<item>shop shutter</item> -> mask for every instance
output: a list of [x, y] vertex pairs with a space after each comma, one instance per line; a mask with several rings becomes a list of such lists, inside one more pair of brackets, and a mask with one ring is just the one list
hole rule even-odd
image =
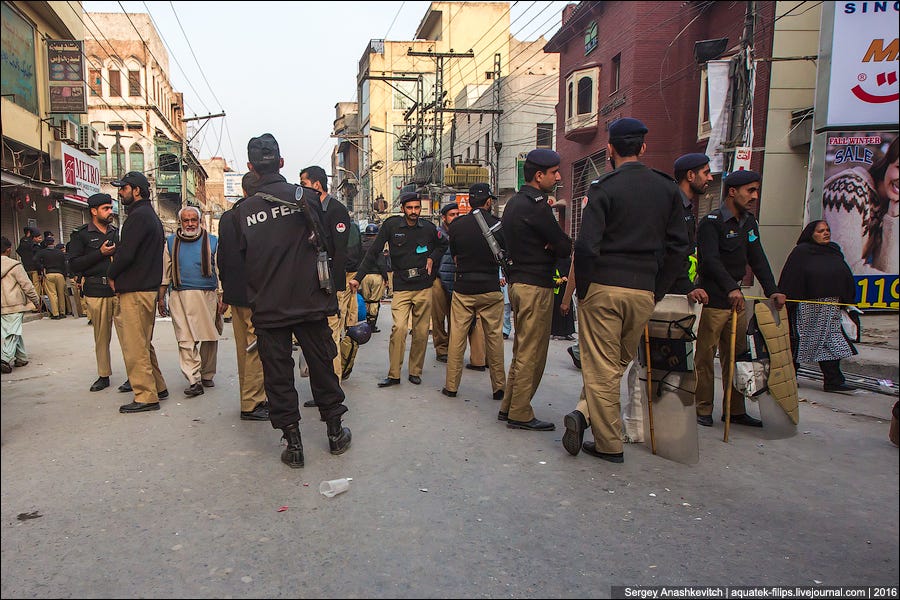
[[69, 242], [70, 236], [73, 230], [79, 227], [85, 223], [85, 214], [88, 209], [61, 204], [60, 208], [62, 227], [62, 238], [56, 241], [66, 244]]

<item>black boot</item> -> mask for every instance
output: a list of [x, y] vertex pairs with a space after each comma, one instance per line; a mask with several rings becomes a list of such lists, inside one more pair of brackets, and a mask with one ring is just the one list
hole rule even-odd
[[326, 422], [327, 428], [327, 435], [329, 443], [330, 451], [333, 455], [338, 455], [343, 453], [350, 448], [352, 435], [350, 429], [342, 426], [341, 418], [338, 416], [330, 419]]
[[281, 455], [281, 460], [286, 464], [292, 468], [302, 468], [304, 464], [303, 448], [300, 434], [298, 424], [294, 423], [282, 429], [284, 438], [287, 442], [287, 446]]
[[370, 325], [371, 333], [377, 333], [382, 330], [378, 329], [376, 324], [378, 316], [377, 314], [373, 316], [369, 314], [366, 319], [367, 323]]

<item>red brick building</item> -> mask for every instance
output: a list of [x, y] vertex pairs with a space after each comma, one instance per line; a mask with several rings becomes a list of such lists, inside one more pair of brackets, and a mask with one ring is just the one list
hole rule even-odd
[[[576, 237], [580, 224], [581, 199], [594, 178], [612, 168], [606, 158], [607, 124], [626, 115], [642, 120], [648, 126], [647, 151], [642, 160], [647, 165], [671, 174], [674, 159], [686, 152], [707, 152], [709, 122], [701, 121], [701, 109], [707, 119], [706, 92], [706, 56], [695, 57], [695, 42], [726, 38], [709, 59], [727, 60], [747, 46], [751, 57], [771, 57], [776, 2], [645, 2], [603, 1], [572, 4], [564, 8], [561, 28], [545, 46], [545, 51], [560, 53], [560, 74], [556, 148], [562, 157], [563, 186], [558, 192], [559, 217], [563, 227]], [[742, 64], [755, 64], [755, 84], [751, 106], [754, 146], [763, 146], [768, 105], [770, 61], [754, 60]], [[720, 193], [718, 179], [698, 208], [701, 215], [718, 206]], [[762, 169], [763, 153], [754, 150], [751, 169]], [[741, 43], [750, 22], [753, 31], [747, 42]], [[727, 171], [733, 151], [725, 153]], [[732, 80], [742, 72], [733, 68]]]

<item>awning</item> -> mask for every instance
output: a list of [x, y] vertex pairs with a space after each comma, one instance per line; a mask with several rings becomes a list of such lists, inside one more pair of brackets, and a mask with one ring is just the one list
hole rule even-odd
[[3, 169], [0, 173], [0, 180], [3, 188], [22, 187], [42, 191], [46, 188], [52, 194], [58, 194], [64, 196], [77, 194], [77, 188], [73, 186], [60, 185], [50, 181], [42, 181], [34, 179]]

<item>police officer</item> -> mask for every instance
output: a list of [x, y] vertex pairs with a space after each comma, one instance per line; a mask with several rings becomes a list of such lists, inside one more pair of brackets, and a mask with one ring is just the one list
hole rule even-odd
[[222, 290], [222, 302], [231, 308], [233, 330], [238, 370], [240, 399], [240, 419], [251, 421], [269, 421], [269, 407], [265, 393], [262, 364], [255, 348], [257, 340], [252, 321], [252, 313], [247, 295], [247, 275], [240, 251], [236, 225], [237, 210], [247, 198], [255, 193], [260, 178], [254, 171], [250, 171], [241, 178], [244, 197], [240, 199], [228, 210], [223, 213], [219, 221], [219, 239], [215, 262], [219, 272], [219, 279]]
[[103, 390], [110, 385], [111, 366], [109, 348], [116, 305], [116, 296], [108, 282], [108, 272], [118, 241], [118, 230], [113, 224], [112, 198], [108, 194], [98, 193], [87, 198], [92, 221], [76, 229], [71, 234], [67, 252], [71, 270], [74, 275], [81, 277], [82, 294], [88, 318], [93, 327], [98, 378], [89, 389], [93, 392]]
[[524, 169], [525, 184], [508, 202], [503, 213], [502, 222], [509, 258], [512, 264], [508, 268], [509, 295], [516, 326], [512, 359], [504, 396], [498, 416], [499, 420], [506, 421], [509, 428], [543, 431], [555, 430], [555, 424], [537, 419], [531, 405], [531, 401], [540, 383], [546, 363], [552, 321], [554, 274], [557, 259], [570, 256], [573, 242], [559, 225], [547, 201], [548, 196], [562, 179], [559, 171], [560, 155], [549, 149], [535, 149], [527, 154]]
[[[448, 359], [450, 301], [453, 288], [453, 281], [455, 266], [449, 248], [442, 258], [437, 266], [438, 274], [434, 279], [432, 290], [431, 333], [437, 361], [446, 363]], [[459, 206], [455, 201], [440, 207], [441, 222], [437, 229], [449, 240], [449, 229], [451, 222], [459, 216]]]
[[34, 227], [26, 226], [23, 230], [24, 235], [21, 239], [16, 249], [16, 252], [20, 259], [24, 268], [31, 279], [36, 291], [39, 297], [43, 294], [43, 290], [41, 286], [41, 280], [34, 254], [40, 247], [40, 243], [43, 239], [40, 230]]
[[[738, 321], [735, 356], [746, 351], [747, 320], [744, 299], [740, 286], [748, 264], [777, 310], [785, 304], [785, 295], [780, 293], [760, 241], [759, 226], [751, 211], [758, 201], [761, 177], [757, 172], [741, 170], [728, 174], [723, 183], [725, 197], [721, 206], [702, 219], [698, 231], [698, 270], [700, 283], [709, 295], [709, 303], [702, 309], [696, 346], [697, 400], [697, 422], [703, 426], [713, 426], [714, 375], [713, 361], [717, 346], [723, 373], [734, 358], [730, 351], [730, 319], [733, 310], [737, 312]], [[757, 427], [762, 427], [762, 422], [746, 414], [743, 394], [732, 389], [731, 423]]]
[[[502, 333], [503, 319], [503, 300], [498, 273], [498, 264], [477, 220], [477, 215], [481, 216], [488, 227], [494, 227], [499, 220], [491, 214], [492, 200], [496, 198], [486, 183], [472, 185], [469, 190], [469, 201], [472, 211], [453, 220], [450, 225], [450, 251], [455, 263], [455, 278], [451, 301], [447, 372], [443, 394], [450, 397], [456, 397], [460, 382], [467, 335], [474, 350], [476, 342], [472, 339], [481, 334], [486, 350], [486, 362], [490, 369], [493, 398], [501, 401], [505, 390], [504, 354]], [[501, 231], [494, 236], [500, 247], [506, 247]]]
[[[380, 248], [376, 254], [377, 272], [367, 274], [362, 280], [359, 287], [359, 292], [363, 297], [366, 304], [366, 320], [370, 327], [371, 333], [378, 333], [382, 330], [376, 327], [381, 301], [384, 295], [385, 287], [388, 277], [388, 261]], [[362, 259], [373, 245], [379, 231], [379, 224], [371, 223], [365, 227], [362, 239], [360, 260], [355, 266], [357, 271]]]
[[421, 198], [417, 192], [408, 192], [401, 195], [399, 200], [403, 214], [390, 217], [384, 221], [370, 249], [366, 254], [358, 271], [350, 283], [355, 293], [362, 278], [371, 273], [378, 272], [377, 261], [384, 244], [388, 243], [393, 271], [394, 294], [391, 305], [393, 323], [389, 346], [390, 367], [387, 378], [378, 383], [379, 388], [398, 385], [406, 346], [407, 325], [412, 314], [412, 337], [407, 378], [412, 384], [420, 385], [428, 335], [428, 328], [431, 317], [431, 289], [439, 262], [447, 248], [447, 239], [431, 222], [419, 218], [421, 211]]
[[[322, 419], [326, 422], [330, 453], [343, 454], [351, 445], [351, 431], [342, 425], [341, 416], [347, 412], [339, 380], [333, 369], [333, 362], [337, 353], [327, 318], [338, 313], [337, 300], [333, 289], [329, 289], [327, 255], [323, 255], [331, 232], [322, 226], [321, 211], [315, 207], [320, 200], [314, 190], [288, 183], [279, 172], [283, 162], [277, 140], [267, 133], [248, 141], [248, 168], [260, 175], [257, 192], [238, 207], [236, 218], [239, 242], [247, 276], [247, 290], [263, 368], [272, 428], [281, 429], [288, 444], [280, 459], [292, 468], [304, 467], [303, 447], [299, 427], [300, 416], [298, 394], [294, 384], [294, 364], [292, 356], [292, 335], [297, 338], [309, 367], [311, 390]], [[319, 271], [320, 261], [326, 262]]]
[[[328, 319], [335, 345], [339, 347], [346, 328], [355, 325], [357, 321], [356, 293], [347, 289], [346, 282], [355, 272], [346, 274], [346, 266], [348, 259], [348, 243], [353, 225], [347, 208], [336, 198], [328, 194], [327, 174], [321, 166], [309, 166], [300, 172], [300, 184], [314, 190], [318, 198], [318, 205], [321, 209], [324, 228], [329, 231], [328, 240], [328, 253], [330, 257], [339, 312]], [[334, 359], [333, 366], [336, 374], [340, 380], [342, 370], [342, 362], [339, 352]], [[304, 406], [315, 406], [311, 402], [307, 401]]]
[[[644, 138], [648, 130], [640, 120], [625, 117], [610, 123], [607, 153], [616, 169], [592, 182], [582, 214], [582, 226], [575, 245], [574, 268], [578, 297], [580, 301], [579, 338], [584, 386], [575, 411], [566, 415], [563, 445], [570, 454], [576, 455], [583, 449], [592, 456], [616, 463], [624, 462], [620, 417], [620, 380], [637, 347], [640, 336], [653, 311], [656, 300], [664, 296], [682, 269], [689, 248], [681, 199], [676, 185], [668, 175], [652, 170], [639, 161], [646, 148]], [[593, 434], [594, 442], [583, 442], [583, 434], [589, 424]]]

